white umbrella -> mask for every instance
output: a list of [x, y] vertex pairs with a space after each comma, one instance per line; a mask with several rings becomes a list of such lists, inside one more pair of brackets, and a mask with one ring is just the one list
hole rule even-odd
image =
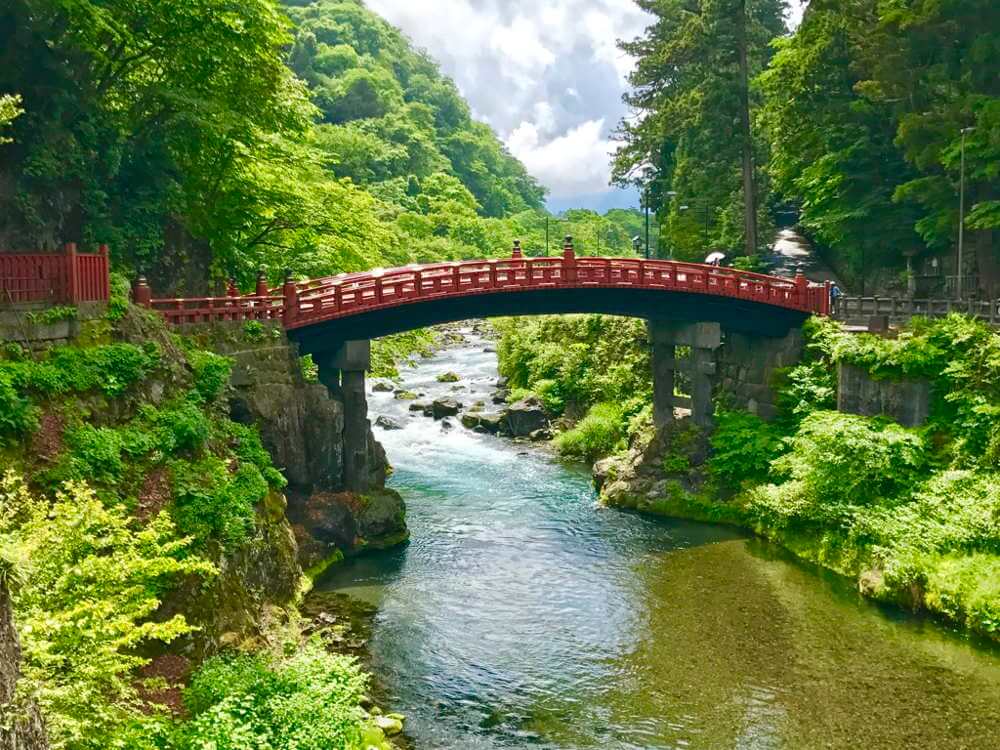
[[709, 254], [705, 259], [705, 264], [716, 265], [720, 265], [727, 257], [725, 253], [716, 251]]

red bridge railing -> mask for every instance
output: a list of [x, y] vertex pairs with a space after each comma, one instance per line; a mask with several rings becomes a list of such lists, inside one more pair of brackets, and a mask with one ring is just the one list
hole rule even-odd
[[569, 242], [560, 258], [524, 258], [517, 247], [512, 258], [417, 265], [334, 276], [301, 282], [287, 281], [282, 288], [268, 290], [265, 278], [259, 278], [255, 294], [241, 297], [231, 283], [228, 296], [185, 299], [152, 299], [147, 285], [136, 288], [136, 301], [160, 311], [170, 322], [181, 324], [225, 320], [281, 320], [286, 328], [294, 329], [361, 313], [435, 299], [517, 291], [554, 289], [625, 288], [673, 291], [726, 297], [822, 315], [829, 315], [829, 286], [809, 283], [803, 275], [790, 279], [707, 265], [660, 260], [576, 256]]
[[63, 253], [22, 253], [16, 254], [0, 253], [0, 303], [14, 304], [40, 302], [55, 304], [77, 304], [83, 302], [99, 302], [108, 300], [110, 291], [108, 247], [102, 245], [97, 254], [82, 254], [77, 252], [76, 244], [68, 244]]

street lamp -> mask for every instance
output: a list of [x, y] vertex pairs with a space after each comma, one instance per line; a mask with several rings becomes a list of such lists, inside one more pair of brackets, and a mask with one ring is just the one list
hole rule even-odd
[[960, 215], [957, 256], [956, 293], [956, 298], [960, 301], [963, 295], [963, 254], [964, 232], [965, 194], [965, 143], [967, 134], [974, 131], [974, 127], [961, 128], [961, 159], [960, 182]]

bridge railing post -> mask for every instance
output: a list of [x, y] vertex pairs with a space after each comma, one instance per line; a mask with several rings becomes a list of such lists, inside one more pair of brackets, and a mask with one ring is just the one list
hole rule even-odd
[[285, 281], [283, 287], [284, 307], [283, 320], [286, 327], [295, 322], [299, 315], [299, 302], [297, 286], [292, 278], [292, 274], [291, 270], [286, 270], [285, 275]]
[[572, 236], [568, 235], [565, 238], [563, 252], [563, 271], [564, 277], [567, 282], [574, 283], [577, 281], [577, 271], [576, 256]]
[[145, 276], [139, 275], [133, 285], [133, 300], [134, 304], [148, 308], [152, 306], [152, 291]]

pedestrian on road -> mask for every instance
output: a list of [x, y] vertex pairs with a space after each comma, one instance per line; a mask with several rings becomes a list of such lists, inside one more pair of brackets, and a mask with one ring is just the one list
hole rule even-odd
[[842, 291], [836, 283], [833, 283], [830, 288], [830, 296], [831, 314], [836, 315], [838, 311], [839, 301], [842, 296]]

